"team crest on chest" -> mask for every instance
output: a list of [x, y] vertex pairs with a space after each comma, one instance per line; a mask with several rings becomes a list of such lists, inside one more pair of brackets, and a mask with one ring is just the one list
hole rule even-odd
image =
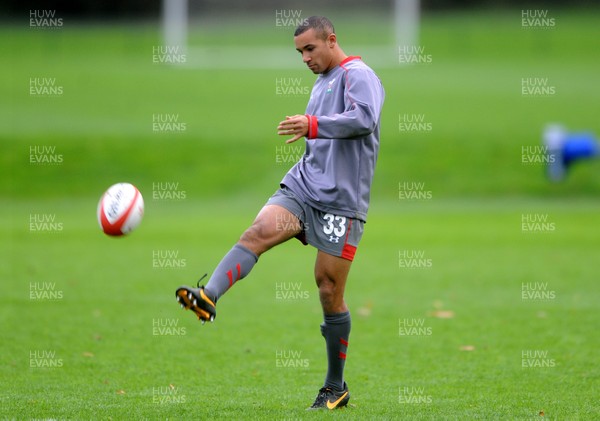
[[336, 78], [335, 78], [330, 81], [329, 82], [327, 88], [326, 93], [331, 93], [332, 91], [332, 87], [336, 80]]

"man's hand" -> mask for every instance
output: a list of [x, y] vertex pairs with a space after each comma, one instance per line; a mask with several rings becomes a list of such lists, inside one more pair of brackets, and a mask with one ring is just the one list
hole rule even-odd
[[308, 134], [308, 118], [304, 115], [295, 115], [293, 116], [286, 116], [285, 120], [280, 122], [277, 128], [278, 130], [278, 135], [288, 136], [293, 135], [294, 137], [286, 141], [286, 145], [293, 142]]

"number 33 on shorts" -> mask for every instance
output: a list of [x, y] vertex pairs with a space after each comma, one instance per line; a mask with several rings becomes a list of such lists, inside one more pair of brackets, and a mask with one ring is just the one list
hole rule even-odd
[[338, 216], [328, 213], [322, 216], [325, 222], [323, 226], [323, 232], [330, 237], [329, 242], [338, 242], [340, 237], [344, 235], [346, 231], [346, 217], [342, 216]]

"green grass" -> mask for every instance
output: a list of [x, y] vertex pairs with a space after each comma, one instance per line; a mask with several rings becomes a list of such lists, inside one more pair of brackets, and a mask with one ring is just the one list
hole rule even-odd
[[[1, 250], [11, 263], [2, 297], [1, 318], [5, 339], [2, 343], [2, 415], [19, 418], [128, 418], [192, 418], [199, 413], [210, 419], [311, 419], [326, 416], [304, 413], [324, 376], [324, 344], [319, 332], [320, 310], [311, 274], [315, 251], [292, 241], [264, 255], [250, 277], [239, 283], [220, 303], [216, 324], [201, 326], [190, 313], [182, 313], [173, 297], [174, 288], [211, 269], [250, 221], [255, 205], [239, 199], [223, 204], [147, 202], [147, 216], [139, 230], [126, 239], [113, 239], [101, 235], [93, 216], [95, 201], [14, 203], [11, 223], [1, 234], [13, 242]], [[348, 283], [347, 300], [354, 316], [347, 370], [353, 405], [339, 416], [354, 419], [410, 418], [425, 419], [534, 419], [542, 409], [549, 419], [589, 419], [599, 416], [597, 401], [599, 369], [594, 357], [600, 341], [593, 332], [598, 322], [598, 290], [594, 259], [598, 248], [597, 203], [585, 201], [570, 204], [542, 201], [441, 201], [376, 203]], [[63, 225], [62, 232], [28, 232], [28, 215], [39, 207], [50, 210]], [[522, 213], [547, 214], [555, 230], [529, 234], [521, 231]], [[431, 262], [431, 268], [399, 268], [399, 251], [422, 251]], [[52, 282], [63, 297], [55, 300], [31, 300], [30, 282]], [[170, 250], [186, 261], [183, 268], [153, 268], [153, 252]], [[522, 300], [522, 283], [545, 283], [554, 298], [547, 300]], [[554, 367], [522, 368], [522, 351], [546, 351]], [[276, 366], [277, 351], [294, 351], [309, 362], [306, 368], [284, 368]], [[276, 286], [283, 282], [299, 284], [309, 299], [276, 300]], [[62, 368], [30, 368], [30, 352], [54, 352]], [[399, 320], [422, 320], [432, 335], [399, 336]], [[429, 402], [418, 404], [399, 403], [403, 388], [422, 388]], [[176, 323], [174, 335], [154, 335], [153, 322]], [[173, 385], [178, 401], [160, 404], [160, 391]], [[449, 320], [433, 316], [439, 309], [455, 313]], [[474, 351], [460, 350], [470, 344]]]
[[[303, 112], [307, 98], [275, 96], [276, 78], [300, 78], [302, 86], [312, 86], [313, 77], [302, 68], [257, 70], [177, 68], [151, 65], [152, 46], [161, 43], [155, 25], [66, 25], [61, 30], [42, 31], [5, 24], [0, 30], [2, 54], [10, 65], [0, 68], [0, 219], [1, 254], [0, 277], [0, 419], [112, 419], [332, 419], [542, 419], [599, 419], [597, 351], [600, 297], [595, 261], [600, 244], [599, 160], [576, 165], [563, 184], [550, 185], [543, 176], [544, 167], [521, 164], [521, 147], [538, 145], [544, 124], [559, 120], [572, 129], [600, 133], [597, 116], [600, 94], [597, 12], [550, 11], [558, 25], [551, 30], [523, 30], [518, 12], [441, 14], [424, 15], [421, 43], [434, 59], [429, 66], [377, 68], [387, 93], [382, 123], [382, 141], [368, 224], [351, 272], [346, 298], [354, 316], [346, 375], [352, 393], [351, 408], [331, 414], [306, 413], [325, 373], [324, 343], [319, 330], [321, 313], [313, 278], [315, 250], [290, 241], [264, 255], [252, 273], [220, 301], [216, 324], [203, 326], [176, 306], [173, 289], [213, 270], [276, 187], [289, 166], [277, 164], [276, 123], [289, 113]], [[139, 229], [126, 239], [106, 238], [97, 227], [95, 212], [100, 193], [116, 181], [133, 181], [146, 199], [146, 215]], [[288, 45], [291, 39], [268, 18], [265, 22], [245, 21], [224, 27], [224, 37], [208, 24], [192, 28], [193, 43], [219, 46]], [[366, 15], [362, 22], [339, 15], [337, 27], [349, 47], [391, 40], [391, 27]], [[520, 79], [546, 76], [558, 91], [552, 98], [522, 98]], [[55, 77], [65, 93], [57, 98], [32, 98], [27, 94], [30, 77]], [[178, 114], [188, 129], [176, 135], [152, 132], [153, 113]], [[58, 165], [32, 165], [28, 160], [31, 146], [54, 146], [64, 160]], [[402, 133], [398, 128], [399, 114], [423, 114], [433, 127], [430, 132]], [[433, 197], [422, 201], [398, 200], [398, 183], [421, 182]], [[154, 183], [175, 182], [186, 197], [179, 201], [154, 200]], [[431, 268], [400, 268], [399, 253], [423, 252]], [[307, 299], [277, 300], [275, 291], [280, 283], [299, 284]], [[552, 229], [530, 234], [522, 231], [523, 216], [547, 217]], [[284, 351], [299, 353], [307, 368], [278, 368], [275, 354]], [[153, 268], [153, 252], [177, 252], [181, 268]], [[552, 300], [522, 300], [522, 284], [544, 284]], [[399, 322], [405, 320], [423, 322], [432, 335], [399, 336]], [[29, 219], [38, 215], [54, 218], [60, 228], [32, 233]], [[522, 352], [547, 352], [537, 363], [552, 362], [553, 367], [522, 367]], [[50, 283], [56, 300], [31, 300], [32, 285]], [[177, 323], [176, 335], [154, 335], [155, 322]], [[36, 352], [55, 353], [40, 363], [60, 362], [60, 368], [34, 368]], [[422, 390], [423, 404], [402, 403], [407, 391]], [[176, 402], [159, 403], [166, 390]]]
[[[298, 78], [302, 86], [311, 87], [314, 77], [298, 62], [298, 69], [216, 69], [176, 68], [152, 64], [152, 47], [161, 44], [159, 32], [151, 25], [109, 27], [72, 25], [56, 31], [37, 31], [6, 25], [0, 33], [8, 42], [3, 48], [11, 65], [2, 69], [1, 96], [9, 100], [0, 103], [2, 155], [0, 177], [16, 182], [0, 184], [0, 194], [23, 197], [88, 195], [91, 189], [102, 192], [107, 181], [125, 177], [150, 182], [162, 179], [168, 173], [186, 185], [191, 194], [198, 198], [257, 187], [261, 192], [286, 170], [273, 164], [276, 147], [281, 145], [274, 127], [287, 114], [304, 112], [307, 98], [275, 95], [275, 81], [279, 78]], [[544, 179], [542, 167], [521, 164], [521, 147], [541, 145], [541, 133], [547, 122], [563, 122], [570, 130], [600, 133], [595, 111], [599, 107], [600, 89], [596, 13], [555, 11], [557, 27], [545, 30], [522, 29], [517, 11], [488, 14], [433, 15], [424, 17], [421, 40], [426, 54], [432, 54], [432, 65], [376, 68], [387, 91], [382, 120], [382, 144], [374, 195], [394, 197], [400, 180], [424, 181], [438, 197], [514, 195], [569, 197], [580, 195], [597, 196], [600, 191], [600, 160], [576, 166], [565, 183], [553, 186]], [[235, 34], [245, 34], [256, 43], [294, 48], [286, 32], [269, 21], [228, 27]], [[64, 155], [65, 165], [58, 170], [25, 166], [31, 145], [53, 146]], [[388, 62], [398, 61], [389, 26], [380, 22], [375, 36], [362, 36], [366, 33], [348, 31], [348, 54], [362, 54], [353, 48], [363, 39], [391, 44]], [[27, 95], [30, 77], [54, 77], [65, 92], [58, 98], [37, 98]], [[557, 93], [550, 98], [529, 98], [521, 96], [521, 78], [546, 77]], [[186, 132], [175, 135], [152, 132], [152, 115], [158, 113], [175, 114], [188, 125]], [[217, 38], [213, 27], [199, 25], [192, 30], [193, 45], [240, 46], [229, 37]], [[433, 128], [426, 132], [399, 132], [398, 121], [401, 114], [421, 114]], [[238, 181], [247, 170], [246, 162], [253, 162], [252, 186], [240, 186]], [[198, 180], [219, 178], [217, 183], [202, 183], [203, 190], [194, 190]], [[348, 20], [340, 30], [356, 21]], [[55, 189], [64, 184], [66, 192]]]

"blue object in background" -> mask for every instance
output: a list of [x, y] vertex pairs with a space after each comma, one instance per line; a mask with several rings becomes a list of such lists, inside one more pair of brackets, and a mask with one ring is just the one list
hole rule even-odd
[[565, 178], [569, 166], [579, 160], [592, 158], [600, 155], [600, 147], [598, 141], [593, 134], [585, 132], [579, 133], [568, 133], [564, 127], [558, 124], [551, 124], [546, 127], [543, 140], [547, 150], [548, 158], [547, 175], [550, 180], [556, 182], [561, 181]]
[[589, 158], [597, 156], [600, 151], [597, 141], [591, 133], [575, 133], [573, 134], [569, 134], [565, 137], [562, 149], [562, 157], [565, 165], [569, 165], [571, 162], [581, 158]]

